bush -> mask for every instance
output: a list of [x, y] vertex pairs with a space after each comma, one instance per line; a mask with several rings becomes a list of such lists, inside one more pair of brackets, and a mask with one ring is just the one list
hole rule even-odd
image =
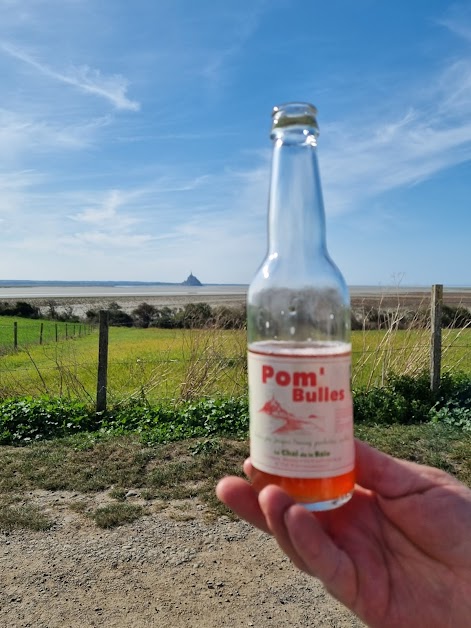
[[224, 436], [236, 438], [247, 438], [249, 421], [248, 410], [248, 403], [246, 398], [213, 399], [209, 398], [191, 402], [153, 406], [136, 402], [117, 408], [107, 413], [103, 419], [102, 430], [112, 433], [125, 433], [131, 431], [141, 432], [143, 440], [147, 443], [166, 443], [193, 437]]
[[232, 308], [221, 305], [213, 308], [213, 318], [215, 327], [219, 329], [244, 329], [246, 325], [246, 307]]
[[471, 312], [467, 308], [460, 306], [455, 307], [451, 306], [443, 305], [442, 308], [442, 327], [447, 328], [463, 328], [471, 325]]
[[181, 322], [178, 318], [180, 309], [172, 308], [167, 307], [169, 306], [164, 306], [163, 308], [157, 309], [154, 317], [150, 325], [151, 327], [155, 327], [168, 329], [172, 329], [181, 327]]
[[[134, 323], [133, 317], [122, 310], [121, 306], [118, 303], [114, 302], [109, 304], [108, 308], [106, 310], [108, 314], [108, 322], [110, 326], [119, 326], [132, 327]], [[91, 324], [97, 324], [99, 321], [99, 311], [91, 309], [86, 312], [86, 320]]]
[[23, 301], [17, 301], [15, 305], [11, 305], [6, 302], [0, 304], [0, 315], [9, 316], [17, 316], [19, 317], [36, 319], [40, 317], [40, 310], [39, 308], [28, 303]]
[[0, 404], [0, 445], [28, 444], [30, 441], [49, 439], [72, 434], [83, 431], [92, 431], [99, 428], [99, 420], [95, 413], [91, 411], [82, 403], [55, 398], [41, 397], [37, 398], [27, 397], [25, 398], [6, 400]]
[[450, 416], [449, 412], [441, 412], [444, 407], [458, 415], [458, 409], [471, 408], [471, 380], [466, 376], [462, 374], [455, 375], [445, 374], [442, 378], [439, 390], [435, 393], [430, 390], [430, 381], [428, 372], [423, 372], [419, 376], [395, 375], [388, 379], [386, 386], [363, 390], [353, 391], [355, 422], [364, 422], [370, 424], [414, 424], [440, 420]]
[[[245, 397], [214, 398], [202, 398], [195, 401], [151, 405], [142, 401], [136, 401], [112, 408], [104, 414], [97, 413], [85, 404], [73, 401], [47, 397], [10, 399], [0, 403], [0, 445], [23, 445], [34, 441], [67, 436], [82, 432], [96, 432], [102, 435], [138, 432], [145, 444], [166, 443], [196, 437], [211, 438], [216, 437], [247, 438], [249, 425], [248, 401]], [[389, 379], [385, 387], [353, 391], [355, 422], [372, 425], [417, 424], [428, 422], [443, 422], [471, 432], [471, 379], [463, 375], [445, 375], [438, 393], [430, 392], [428, 373], [423, 373], [419, 377], [405, 376], [395, 376]]]
[[151, 323], [155, 317], [157, 311], [155, 307], [145, 302], [140, 304], [137, 308], [133, 310], [132, 315], [134, 319], [135, 325], [142, 328], [148, 328]]
[[248, 410], [246, 398], [204, 399], [193, 402], [174, 404], [168, 403], [154, 406], [141, 402], [134, 402], [113, 408], [104, 414], [98, 413], [81, 403], [54, 398], [41, 397], [36, 399], [28, 397], [8, 400], [0, 403], [0, 445], [25, 445], [35, 441], [63, 437], [82, 432], [91, 432], [98, 431], [102, 434], [122, 434], [132, 432], [139, 432], [146, 443], [165, 443], [195, 437], [226, 436], [236, 438], [245, 438], [248, 433]]
[[202, 328], [207, 326], [212, 322], [213, 314], [211, 306], [206, 303], [187, 303], [179, 315], [180, 319], [184, 328]]

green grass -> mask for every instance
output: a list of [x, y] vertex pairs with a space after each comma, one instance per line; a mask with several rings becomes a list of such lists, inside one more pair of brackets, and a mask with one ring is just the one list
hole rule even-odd
[[90, 516], [95, 522], [98, 527], [105, 528], [111, 528], [128, 523], [131, 523], [141, 517], [145, 512], [142, 506], [130, 504], [118, 503], [114, 503], [96, 509]]
[[[151, 401], [163, 398], [195, 398], [206, 395], [231, 395], [242, 394], [246, 386], [245, 363], [246, 340], [243, 332], [211, 330], [178, 330], [123, 328], [111, 327], [109, 339], [108, 375], [108, 399], [112, 402], [145, 397]], [[31, 347], [27, 350], [0, 358], [0, 397], [34, 394], [63, 395], [88, 401], [95, 399], [98, 356], [98, 334], [91, 334], [71, 341]]]
[[28, 529], [36, 531], [44, 531], [49, 529], [53, 526], [53, 521], [41, 511], [39, 507], [29, 504], [16, 504], [4, 499], [0, 499], [0, 530], [5, 531], [9, 531], [15, 529]]
[[[216, 499], [214, 489], [218, 479], [227, 474], [242, 474], [241, 465], [248, 452], [248, 443], [216, 437], [209, 439], [191, 439], [175, 443], [150, 447], [143, 444], [137, 434], [109, 437], [97, 434], [83, 434], [68, 438], [42, 442], [19, 448], [0, 447], [0, 529], [27, 527], [39, 530], [46, 529], [54, 524], [54, 512], [43, 513], [32, 501], [36, 490], [73, 491], [79, 498], [69, 504], [71, 510], [103, 527], [122, 525], [152, 511], [165, 509], [171, 505], [172, 500], [197, 500], [206, 506], [206, 516], [211, 517], [229, 513]], [[444, 469], [471, 487], [471, 435], [449, 425], [428, 423], [423, 425], [355, 426], [357, 436], [391, 455]], [[95, 493], [106, 491], [110, 502], [98, 507], [91, 506]], [[145, 504], [129, 501], [125, 494], [132, 489], [138, 492]]]
[[40, 319], [33, 319], [5, 316], [0, 316], [0, 354], [10, 353], [14, 351], [14, 323], [17, 322], [17, 340], [19, 348], [40, 344], [41, 324], [43, 328], [42, 340], [45, 345], [56, 341], [56, 327], [58, 340], [64, 340], [68, 337], [75, 337], [89, 333], [90, 327], [82, 323], [72, 323], [58, 322]]
[[[430, 364], [430, 329], [420, 329], [392, 330], [381, 330], [357, 331], [352, 332], [352, 379], [354, 387], [361, 387], [382, 386], [388, 373], [415, 375], [428, 369]], [[442, 372], [453, 372], [460, 371], [471, 374], [471, 329], [442, 329]]]
[[[108, 371], [108, 398], [110, 404], [143, 397], [152, 403], [160, 399], [195, 399], [204, 396], [237, 396], [245, 393], [247, 388], [246, 361], [246, 335], [244, 331], [142, 329], [110, 327]], [[66, 396], [93, 403], [96, 393], [98, 334], [94, 333], [65, 342], [52, 342], [0, 357], [0, 397], [41, 394]], [[352, 376], [354, 388], [382, 385], [390, 372], [415, 374], [429, 367], [430, 335], [429, 330], [411, 329], [410, 330], [358, 331], [352, 332], [353, 365]], [[443, 372], [460, 370], [471, 374], [471, 329], [458, 330], [443, 330]], [[37, 334], [39, 321], [28, 321]]]

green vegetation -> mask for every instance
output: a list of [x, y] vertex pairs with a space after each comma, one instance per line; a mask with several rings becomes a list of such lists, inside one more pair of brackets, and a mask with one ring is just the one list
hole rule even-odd
[[[189, 303], [180, 308], [172, 308], [168, 307], [158, 308], [145, 302], [141, 303], [131, 314], [126, 313], [117, 302], [111, 302], [106, 309], [109, 324], [115, 326], [135, 327], [184, 328], [207, 328], [240, 329], [245, 327], [246, 314], [244, 306], [231, 308], [222, 305], [213, 307], [206, 303]], [[57, 304], [54, 300], [50, 300], [47, 311], [43, 313], [40, 308], [23, 301], [17, 301], [14, 305], [7, 302], [0, 302], [0, 316], [34, 319], [44, 318], [53, 321], [80, 322], [80, 318], [75, 315], [71, 306], [59, 309]], [[86, 312], [84, 322], [95, 324], [99, 322], [99, 310], [91, 309]]]
[[[205, 505], [209, 517], [226, 511], [215, 499], [214, 485], [226, 473], [241, 474], [241, 462], [248, 453], [248, 411], [246, 397], [184, 401], [154, 405], [139, 401], [115, 407], [103, 415], [98, 415], [87, 405], [71, 400], [43, 398], [13, 399], [0, 403], [0, 467], [0, 530], [26, 526], [41, 530], [52, 525], [51, 515], [45, 515], [34, 501], [35, 490], [80, 492], [80, 499], [71, 502], [71, 509], [103, 527], [121, 525], [155, 509], [167, 508], [173, 500], [197, 500]], [[426, 373], [416, 376], [393, 376], [384, 387], [355, 391], [354, 399], [357, 436], [394, 455], [443, 468], [471, 486], [471, 379], [462, 375], [445, 377], [437, 394], [430, 392]], [[92, 495], [105, 492], [109, 503], [96, 505]], [[187, 518], [193, 516], [186, 511], [175, 516]], [[140, 495], [138, 504], [129, 495]]]
[[[111, 327], [109, 337], [108, 382], [108, 397], [111, 403], [124, 402], [131, 399], [144, 398], [152, 402], [162, 399], [195, 399], [203, 396], [228, 395], [235, 396], [244, 394], [246, 387], [246, 337], [244, 331], [229, 330], [185, 329], [178, 330], [153, 328], [145, 329], [121, 327]], [[98, 334], [92, 334], [69, 341], [30, 347], [0, 359], [0, 398], [23, 395], [45, 395], [75, 398], [91, 404], [95, 400], [98, 357]]]
[[[105, 414], [96, 413], [91, 405], [63, 398], [37, 397], [25, 397], [6, 400], [0, 403], [0, 445], [22, 445], [37, 441], [63, 437], [81, 433], [95, 433], [99, 436], [138, 433], [144, 445], [163, 444], [191, 438], [204, 438], [223, 437], [244, 439], [248, 432], [248, 411], [247, 396], [235, 397], [202, 398], [195, 400], [166, 401], [150, 404], [144, 400], [135, 400], [111, 407]], [[357, 424], [378, 425], [436, 423], [445, 423], [460, 429], [464, 432], [471, 432], [471, 378], [462, 374], [444, 376], [439, 390], [434, 393], [430, 390], [428, 374], [425, 372], [416, 377], [406, 375], [390, 377], [383, 387], [354, 390], [354, 404], [355, 420]]]
[[[175, 329], [111, 327], [109, 338], [108, 381], [108, 397], [111, 404], [124, 403], [130, 400], [145, 399], [151, 404], [164, 399], [196, 399], [206, 396], [239, 396], [245, 394], [247, 387], [246, 360], [246, 335], [244, 330], [200, 329]], [[0, 358], [0, 398], [33, 395], [62, 396], [93, 404], [95, 399], [98, 356], [98, 335], [94, 333], [67, 341], [34, 346]], [[403, 373], [415, 376], [429, 367], [430, 337], [428, 330], [419, 329], [401, 330], [400, 329], [358, 331], [352, 332], [353, 365], [352, 381], [355, 389], [376, 387], [384, 384], [391, 373]], [[471, 328], [443, 330], [443, 373], [463, 372], [471, 374]], [[26, 321], [37, 325], [38, 321]]]
[[[429, 368], [430, 360], [430, 329], [399, 329], [392, 327], [385, 330], [352, 331], [352, 383], [354, 388], [369, 388], [383, 385], [391, 374], [405, 374], [416, 376]], [[456, 329], [451, 328], [442, 331], [442, 373], [448, 373], [465, 372], [471, 375], [471, 328]]]
[[144, 444], [166, 443], [194, 437], [204, 437], [223, 436], [241, 438], [247, 437], [248, 425], [248, 410], [246, 398], [206, 399], [175, 404], [170, 402], [152, 406], [146, 403], [133, 402], [112, 408], [104, 415], [95, 412], [91, 407], [76, 401], [68, 401], [58, 398], [29, 398], [9, 399], [0, 403], [0, 445], [25, 445], [31, 442], [63, 437], [84, 432], [98, 432], [99, 437], [108, 434], [126, 434], [132, 432], [139, 433]]
[[0, 316], [0, 356], [13, 353], [15, 352], [14, 341], [15, 337], [14, 330], [15, 323], [17, 323], [17, 343], [19, 349], [23, 349], [32, 345], [38, 345], [42, 342], [44, 345], [69, 338], [77, 338], [86, 334], [89, 334], [91, 330], [90, 326], [83, 323], [74, 323], [60, 322], [36, 318], [22, 318], [11, 316]]
[[11, 503], [8, 499], [0, 498], [0, 530], [9, 530], [21, 528], [25, 528], [36, 531], [44, 531], [52, 527], [53, 523], [48, 517], [46, 517], [39, 507], [29, 504], [21, 504]]
[[[171, 500], [198, 500], [207, 507], [208, 517], [226, 512], [214, 495], [214, 487], [219, 478], [228, 473], [241, 475], [241, 461], [249, 454], [246, 442], [215, 437], [211, 439], [190, 439], [174, 443], [149, 446], [143, 444], [138, 434], [115, 436], [87, 433], [63, 439], [33, 443], [22, 448], [0, 447], [0, 463], [2, 470], [0, 481], [0, 495], [12, 502], [20, 495], [23, 502], [34, 498], [34, 491], [38, 490], [80, 492], [80, 499], [70, 503], [70, 509], [94, 520], [99, 527], [111, 527], [131, 521], [152, 509], [164, 509]], [[27, 520], [13, 505], [6, 516], [0, 519], [0, 529], [29, 526]], [[108, 498], [114, 501], [95, 508], [93, 497], [97, 492], [108, 491]], [[131, 503], [126, 497], [128, 489], [135, 489], [142, 503]], [[34, 524], [38, 530], [41, 520], [45, 527], [48, 519], [44, 518]]]
[[[167, 306], [159, 308], [147, 303], [143, 302], [129, 314], [123, 311], [118, 303], [111, 303], [107, 309], [109, 324], [115, 326], [138, 327], [142, 328], [155, 327], [165, 329], [201, 329], [205, 328], [218, 329], [241, 329], [245, 328], [246, 316], [245, 307], [230, 308], [225, 306], [212, 307], [208, 304], [203, 302], [186, 304], [183, 308], [171, 308]], [[86, 312], [86, 321], [95, 324], [99, 321], [99, 311], [91, 309]]]
[[15, 305], [13, 305], [7, 302], [0, 302], [0, 316], [14, 316], [19, 317], [30, 318], [35, 319], [40, 317], [40, 310], [39, 308], [28, 303], [23, 301], [17, 301]]
[[113, 503], [106, 506], [98, 508], [90, 515], [97, 525], [102, 528], [110, 528], [127, 523], [131, 523], [141, 517], [144, 513], [144, 509], [139, 505], [120, 503]]
[[[165, 399], [196, 399], [209, 396], [241, 396], [247, 388], [245, 314], [243, 309], [212, 308], [206, 303], [190, 303], [180, 309], [158, 308], [143, 302], [128, 316], [117, 303], [111, 303], [107, 309], [111, 324], [108, 367], [108, 398], [111, 404], [124, 403], [133, 399], [146, 399], [150, 404]], [[95, 399], [98, 352], [98, 334], [83, 335], [92, 327], [73, 323], [57, 323], [56, 307], [51, 303], [49, 315], [56, 320], [17, 319], [0, 315], [0, 351], [7, 352], [0, 360], [0, 398], [30, 395], [44, 395], [74, 398], [92, 405]], [[371, 308], [358, 314], [357, 329], [352, 332], [353, 365], [352, 382], [354, 389], [382, 386], [393, 373], [416, 375], [429, 367], [430, 331], [427, 316], [422, 311], [384, 310]], [[465, 307], [451, 308], [447, 306], [444, 310], [442, 372], [471, 372], [471, 329], [468, 322], [471, 315]], [[13, 352], [13, 323], [18, 322], [19, 350]], [[87, 313], [88, 321], [96, 321], [98, 314], [91, 310]], [[56, 325], [59, 339], [69, 338], [69, 342], [55, 342]], [[43, 345], [38, 347], [41, 324], [43, 328]], [[18, 311], [23, 311], [28, 304], [23, 304]]]
[[[155, 311], [143, 303], [133, 313], [130, 327], [119, 307], [109, 306], [117, 326], [110, 328], [107, 413], [95, 413], [98, 334], [74, 335], [72, 323], [68, 322], [67, 340], [55, 342], [56, 323], [65, 339], [65, 322], [0, 317], [0, 346], [10, 343], [14, 320], [18, 320], [19, 350], [0, 356], [0, 530], [23, 526], [42, 531], [53, 525], [53, 515], [46, 515], [34, 500], [36, 490], [80, 492], [80, 498], [70, 501], [70, 509], [102, 527], [121, 525], [156, 509], [166, 508], [171, 500], [199, 500], [211, 516], [225, 511], [214, 497], [214, 485], [221, 475], [241, 472], [241, 462], [247, 454], [248, 417], [245, 331], [221, 315], [216, 325], [213, 311], [200, 305], [180, 311], [178, 326], [173, 312]], [[442, 382], [439, 392], [431, 393], [429, 383], [430, 331], [414, 317], [406, 324], [371, 313], [368, 325], [352, 333], [354, 402], [356, 433], [361, 438], [394, 455], [443, 468], [471, 486], [471, 332], [464, 312], [452, 311], [443, 334]], [[97, 506], [93, 495], [106, 494], [105, 503]], [[43, 323], [43, 345], [38, 346], [39, 324]], [[191, 517], [183, 504], [179, 518]], [[128, 497], [136, 491], [140, 499]]]

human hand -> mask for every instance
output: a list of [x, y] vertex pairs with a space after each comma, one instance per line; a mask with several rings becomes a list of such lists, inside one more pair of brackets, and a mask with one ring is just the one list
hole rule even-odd
[[[217, 497], [242, 518], [275, 537], [280, 547], [299, 569], [321, 580], [328, 591], [369, 625], [384, 628], [445, 628], [465, 628], [471, 626], [471, 490], [443, 471], [394, 458], [356, 441], [357, 483], [352, 499], [339, 509], [314, 514], [297, 504], [283, 491], [275, 486], [267, 486], [257, 495], [249, 483], [238, 477], [225, 477], [217, 486]], [[248, 459], [243, 467], [249, 478], [252, 468]]]

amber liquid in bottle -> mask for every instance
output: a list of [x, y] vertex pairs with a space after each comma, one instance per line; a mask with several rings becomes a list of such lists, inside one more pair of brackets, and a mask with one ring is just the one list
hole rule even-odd
[[280, 487], [293, 497], [298, 503], [313, 504], [320, 504], [326, 502], [330, 503], [343, 502], [343, 496], [349, 495], [353, 488], [355, 481], [355, 471], [351, 470], [345, 474], [328, 478], [294, 478], [278, 476], [254, 469], [252, 479], [252, 483], [256, 491], [259, 492], [267, 485], [274, 484]]
[[276, 484], [288, 492], [295, 500], [311, 510], [325, 510], [338, 507], [350, 499], [355, 484], [352, 408], [350, 385], [350, 312], [348, 291], [343, 277], [328, 255], [325, 242], [325, 222], [316, 151], [318, 133], [315, 108], [305, 103], [292, 103], [274, 109], [272, 135], [274, 142], [269, 207], [269, 243], [267, 256], [249, 288], [247, 306], [247, 315], [251, 457], [253, 468], [252, 484], [257, 491], [269, 484]]

